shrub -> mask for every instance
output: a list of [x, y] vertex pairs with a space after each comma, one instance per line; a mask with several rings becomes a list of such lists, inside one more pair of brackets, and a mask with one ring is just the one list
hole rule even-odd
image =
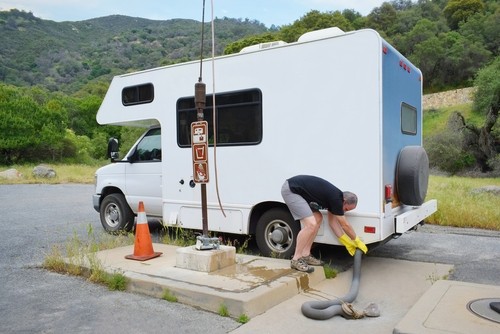
[[475, 160], [473, 156], [462, 148], [463, 136], [461, 132], [447, 130], [429, 138], [429, 140], [424, 144], [428, 155], [431, 167], [435, 167], [443, 171], [453, 174], [460, 172], [466, 168], [474, 166]]

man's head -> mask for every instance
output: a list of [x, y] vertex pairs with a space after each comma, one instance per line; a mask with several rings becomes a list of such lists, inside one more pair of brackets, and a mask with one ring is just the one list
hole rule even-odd
[[353, 193], [348, 191], [344, 191], [343, 194], [344, 201], [343, 204], [343, 208], [344, 212], [346, 212], [355, 209], [357, 205], [358, 200], [357, 196]]

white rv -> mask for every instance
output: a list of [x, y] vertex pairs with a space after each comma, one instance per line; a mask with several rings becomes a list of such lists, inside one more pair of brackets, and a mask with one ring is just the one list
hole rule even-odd
[[[282, 184], [289, 177], [300, 174], [316, 175], [326, 179], [341, 189], [357, 193], [359, 200], [358, 206], [347, 217], [356, 232], [368, 245], [383, 242], [414, 227], [437, 210], [437, 200], [425, 200], [429, 173], [427, 156], [422, 146], [422, 73], [372, 29], [343, 32], [336, 27], [304, 34], [295, 44], [282, 42], [249, 47], [238, 53], [204, 61], [203, 81], [211, 88], [213, 64], [216, 90], [216, 151], [219, 195], [224, 214], [220, 209], [216, 190], [213, 145], [209, 145], [209, 181], [207, 187], [208, 230], [215, 234], [222, 232], [254, 236], [262, 254], [289, 257], [293, 254], [300, 223], [293, 220], [280, 194]], [[147, 126], [144, 134], [122, 160], [116, 160], [96, 172], [96, 192], [93, 198], [94, 208], [99, 212], [102, 224], [107, 231], [131, 230], [139, 201], [143, 201], [148, 217], [161, 217], [166, 225], [202, 230], [200, 184], [193, 181], [193, 158], [191, 144], [191, 123], [197, 120], [194, 98], [194, 85], [199, 76], [200, 63], [195, 61], [115, 76], [96, 116], [99, 124]], [[314, 242], [329, 244], [339, 244], [327, 224], [323, 224]], [[207, 89], [205, 119], [208, 123], [208, 135], [213, 136], [213, 117], [212, 92]]]

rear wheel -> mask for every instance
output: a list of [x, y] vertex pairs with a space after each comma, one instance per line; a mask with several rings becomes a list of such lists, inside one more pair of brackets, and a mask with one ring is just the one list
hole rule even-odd
[[429, 173], [429, 161], [425, 149], [420, 146], [406, 146], [401, 151], [398, 158], [396, 174], [396, 188], [400, 202], [406, 205], [420, 206], [424, 201], [427, 192]]
[[115, 193], [106, 196], [102, 201], [100, 208], [100, 217], [101, 223], [105, 230], [112, 233], [122, 231], [128, 232], [132, 230], [134, 223], [134, 214], [128, 205], [124, 196], [120, 193]]
[[283, 208], [274, 208], [264, 213], [259, 220], [256, 229], [256, 242], [262, 255], [288, 259], [292, 257], [295, 251], [297, 236], [300, 230], [300, 223], [294, 220], [289, 211]]

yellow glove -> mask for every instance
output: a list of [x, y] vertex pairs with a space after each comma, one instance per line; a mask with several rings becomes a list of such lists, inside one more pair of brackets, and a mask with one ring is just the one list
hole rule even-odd
[[368, 250], [366, 245], [360, 240], [358, 236], [357, 236], [355, 240], [354, 239], [354, 243], [356, 246], [358, 248], [366, 254]]
[[351, 256], [354, 256], [356, 249], [357, 248], [355, 243], [345, 233], [340, 237], [338, 239], [346, 248]]

